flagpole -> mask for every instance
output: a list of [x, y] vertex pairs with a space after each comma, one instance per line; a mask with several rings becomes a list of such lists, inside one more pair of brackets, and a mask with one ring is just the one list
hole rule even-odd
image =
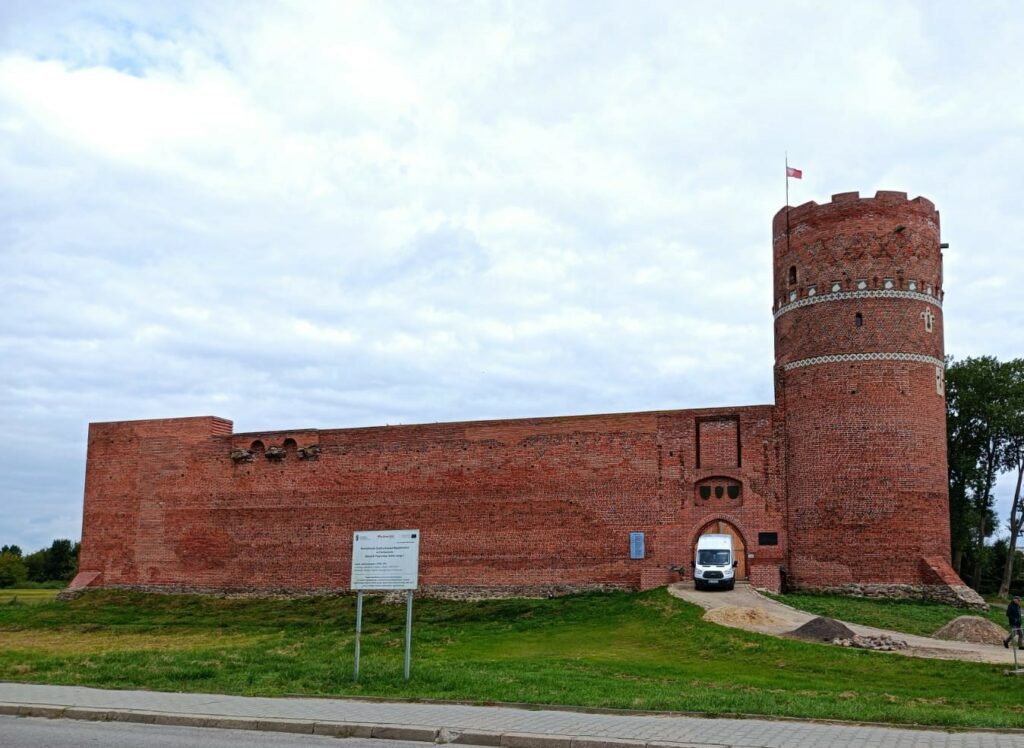
[[787, 255], [789, 255], [790, 249], [790, 214], [788, 186], [789, 182], [788, 150], [784, 152], [785, 164], [786, 196], [785, 204], [786, 216], [786, 245]]

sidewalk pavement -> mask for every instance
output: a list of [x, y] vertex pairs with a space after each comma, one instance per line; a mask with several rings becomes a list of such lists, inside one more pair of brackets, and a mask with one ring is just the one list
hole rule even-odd
[[11, 715], [305, 733], [343, 737], [365, 737], [515, 748], [866, 748], [890, 746], [901, 748], [1024, 748], [1024, 732], [957, 732], [864, 725], [756, 719], [715, 719], [673, 715], [601, 713], [445, 704], [374, 702], [334, 699], [241, 697], [228, 695], [105, 690], [77, 687], [0, 683], [0, 714]]

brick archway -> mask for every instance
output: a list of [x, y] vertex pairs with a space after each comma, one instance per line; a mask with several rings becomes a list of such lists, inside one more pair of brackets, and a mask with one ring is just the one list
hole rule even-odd
[[738, 562], [737, 568], [736, 579], [745, 581], [748, 577], [746, 544], [743, 535], [733, 523], [726, 519], [718, 518], [704, 524], [696, 534], [693, 539], [690, 556], [692, 560], [695, 556], [697, 539], [703, 534], [730, 534], [733, 538], [735, 557]]

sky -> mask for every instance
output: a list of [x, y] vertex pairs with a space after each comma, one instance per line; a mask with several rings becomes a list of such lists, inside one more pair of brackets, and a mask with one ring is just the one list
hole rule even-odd
[[[80, 533], [88, 422], [205, 415], [228, 417], [241, 432], [772, 403], [771, 218], [785, 203], [784, 157], [805, 176], [790, 183], [790, 203], [827, 202], [833, 193], [887, 189], [927, 196], [941, 211], [945, 259], [945, 350], [954, 356], [1024, 356], [1020, 255], [1024, 241], [1024, 6], [1017, 2], [527, 2], [160, 2], [1, 0], [0, 5], [0, 426], [0, 540], [31, 550]], [[1006, 475], [996, 487], [1002, 515], [1014, 488]]]

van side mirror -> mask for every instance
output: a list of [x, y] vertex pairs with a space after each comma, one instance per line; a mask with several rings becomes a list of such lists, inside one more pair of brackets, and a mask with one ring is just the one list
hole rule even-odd
[[737, 568], [738, 566], [738, 560], [734, 560], [732, 564], [733, 568]]
[[691, 567], [695, 569], [696, 563], [695, 561], [691, 561]]

